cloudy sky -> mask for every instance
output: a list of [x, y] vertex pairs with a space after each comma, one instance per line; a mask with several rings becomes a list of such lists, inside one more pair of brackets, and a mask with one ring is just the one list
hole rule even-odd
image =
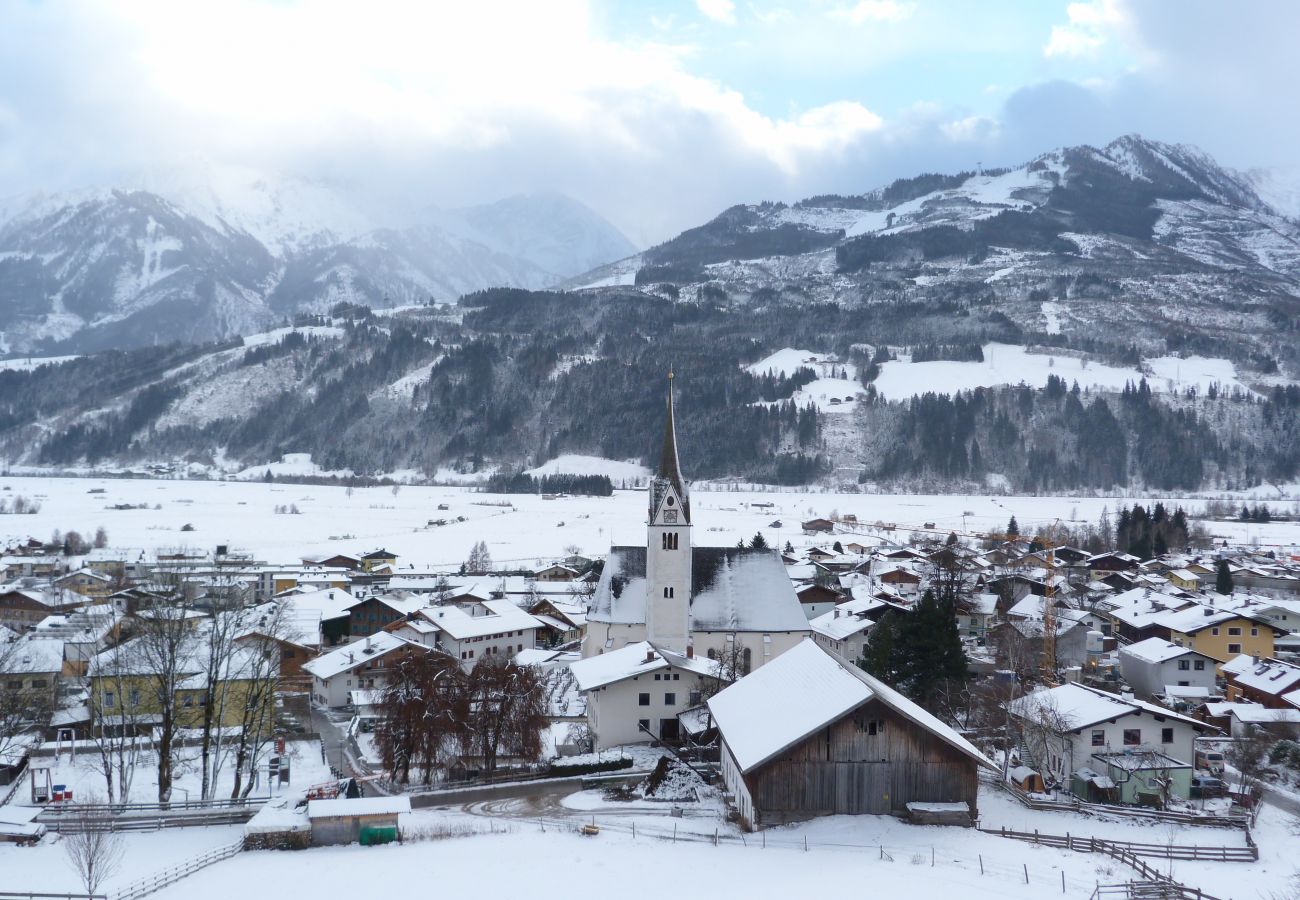
[[865, 191], [902, 175], [1019, 163], [1057, 145], [1106, 142], [1126, 132], [1198, 144], [1234, 167], [1300, 163], [1300, 117], [1295, 116], [1300, 3], [1284, 0], [1231, 3], [1209, 0], [707, 0], [462, 2], [177, 0], [0, 0], [0, 195], [110, 183], [127, 173], [205, 160], [340, 182], [386, 203], [468, 204], [535, 189], [567, 192], [610, 218], [638, 244], [651, 244], [739, 202]]

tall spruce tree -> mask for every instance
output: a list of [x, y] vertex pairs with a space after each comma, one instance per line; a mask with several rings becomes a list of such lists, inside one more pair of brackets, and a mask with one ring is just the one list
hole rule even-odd
[[1216, 569], [1216, 581], [1215, 588], [1216, 592], [1222, 595], [1229, 595], [1233, 593], [1234, 589], [1233, 579], [1227, 559], [1219, 559]]
[[1007, 526], [1006, 532], [1010, 537], [1015, 538], [1019, 536], [1020, 532], [1019, 526], [1015, 516], [1012, 515]]

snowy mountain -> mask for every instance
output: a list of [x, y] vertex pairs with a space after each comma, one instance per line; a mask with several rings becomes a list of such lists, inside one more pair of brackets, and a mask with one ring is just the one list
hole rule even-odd
[[461, 294], [494, 286], [541, 288], [635, 250], [613, 226], [582, 205], [558, 195], [518, 196], [479, 207], [401, 216], [399, 221], [384, 222], [342, 186], [268, 175], [245, 169], [197, 164], [125, 178], [129, 186], [56, 195], [37, 194], [0, 201], [0, 353], [45, 350], [87, 351], [174, 341], [209, 341], [254, 331], [297, 313], [322, 311], [341, 301], [377, 307], [453, 300]]
[[[1200, 150], [1129, 135], [1099, 149], [1085, 146], [1054, 150], [1016, 168], [979, 173], [925, 174], [861, 195], [813, 197], [791, 205], [771, 203], [733, 207], [711, 221], [616, 265], [602, 267], [566, 283], [575, 288], [628, 282], [687, 301], [705, 297], [733, 304], [830, 303], [865, 309], [906, 303], [918, 311], [977, 305], [1005, 317], [1026, 341], [1050, 336], [1128, 344], [1134, 352], [1151, 354], [1190, 351], [1300, 369], [1300, 354], [1291, 335], [1300, 312], [1300, 224], [1279, 212], [1287, 197], [1274, 180], [1265, 200], [1256, 188], [1265, 181], [1225, 169]], [[1059, 313], [1049, 323], [1043, 304]]]

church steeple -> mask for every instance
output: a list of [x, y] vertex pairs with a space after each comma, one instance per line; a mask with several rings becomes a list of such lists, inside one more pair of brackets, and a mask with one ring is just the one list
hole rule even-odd
[[[668, 497], [672, 495], [673, 503], [667, 505], [680, 507], [682, 524], [690, 524], [689, 495], [681, 471], [676, 439], [674, 407], [672, 385], [674, 375], [671, 369], [668, 374], [668, 387], [666, 405], [666, 421], [658, 471], [652, 483], [650, 492], [650, 520], [652, 524]], [[679, 518], [675, 515], [671, 518], [675, 521]]]
[[676, 440], [672, 385], [673, 376], [671, 370], [668, 377], [667, 416], [658, 471], [650, 484], [646, 566], [646, 615], [647, 639], [656, 646], [685, 654], [689, 641], [689, 613], [692, 583], [692, 559], [689, 493], [681, 472]]

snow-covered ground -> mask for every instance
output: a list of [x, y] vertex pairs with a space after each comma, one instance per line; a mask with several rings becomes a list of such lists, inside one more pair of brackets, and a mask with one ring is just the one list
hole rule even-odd
[[754, 375], [776, 374], [790, 376], [801, 368], [810, 368], [818, 374], [819, 378], [795, 391], [792, 398], [800, 407], [813, 402], [822, 412], [841, 413], [849, 412], [856, 408], [855, 398], [863, 389], [857, 378], [857, 367], [827, 354], [791, 348], [784, 348], [745, 368]]
[[37, 357], [24, 357], [5, 360], [0, 360], [0, 371], [30, 371], [45, 365], [55, 365], [80, 358], [74, 355], [67, 356]]
[[[1151, 372], [1101, 364], [1070, 355], [1055, 354], [1050, 351], [1032, 352], [1021, 346], [995, 343], [983, 347], [984, 362], [936, 361], [914, 363], [901, 360], [886, 362], [873, 385], [888, 400], [902, 400], [928, 392], [948, 393], [982, 387], [1022, 383], [1041, 388], [1051, 374], [1063, 378], [1068, 385], [1078, 382], [1081, 388], [1121, 390], [1125, 384], [1146, 377], [1150, 388], [1157, 392], [1180, 391], [1194, 385], [1203, 392], [1213, 383], [1224, 389], [1246, 388], [1238, 379], [1234, 364], [1223, 359], [1161, 357], [1143, 361]], [[1055, 325], [1059, 331], [1059, 310], [1044, 302], [1043, 311], [1049, 333]]]
[[[103, 773], [96, 768], [97, 758], [92, 750], [84, 750], [74, 757], [66, 752], [52, 761], [51, 782], [72, 789], [74, 798], [104, 797], [106, 791]], [[290, 783], [287, 787], [276, 784], [275, 793], [300, 792], [307, 787], [331, 779], [329, 768], [321, 759], [319, 740], [287, 742], [285, 755], [290, 759]], [[173, 800], [200, 799], [201, 783], [200, 752], [198, 747], [184, 747], [179, 750], [175, 771]], [[156, 803], [158, 799], [156, 757], [152, 751], [144, 750], [137, 764], [133, 780], [130, 801], [137, 803]], [[228, 748], [226, 762], [218, 776], [216, 798], [229, 797], [233, 784], [233, 748]], [[17, 805], [30, 805], [30, 793], [20, 789], [11, 801]], [[254, 789], [253, 796], [267, 796], [265, 764], [262, 766], [260, 787]]]
[[646, 467], [634, 460], [620, 461], [575, 454], [565, 454], [526, 471], [531, 475], [537, 476], [554, 474], [605, 475], [617, 484], [623, 481], [638, 482], [648, 478], [651, 473]]
[[[588, 555], [604, 554], [611, 545], [644, 542], [645, 493], [617, 489], [612, 497], [564, 497], [548, 501], [537, 495], [493, 495], [454, 485], [357, 488], [253, 482], [0, 477], [0, 496], [23, 495], [42, 504], [39, 514], [0, 517], [0, 545], [31, 536], [47, 539], [55, 529], [93, 534], [99, 525], [107, 529], [110, 546], [147, 551], [180, 547], [208, 549], [225, 543], [269, 562], [293, 562], [306, 555], [366, 551], [383, 546], [399, 554], [399, 568], [460, 565], [476, 542], [485, 540], [494, 562], [530, 565], [562, 557], [571, 545]], [[852, 514], [863, 524], [844, 532], [906, 541], [908, 528], [933, 523], [936, 531], [997, 531], [1015, 514], [1022, 530], [1059, 520], [1096, 522], [1106, 507], [1114, 518], [1121, 506], [1151, 497], [1047, 497], [838, 493], [809, 490], [708, 490], [697, 484], [692, 497], [696, 545], [728, 546], [761, 531], [770, 546], [809, 546], [827, 539], [804, 536], [799, 523], [813, 517]], [[1209, 522], [1211, 534], [1233, 542], [1294, 547], [1300, 544], [1300, 525], [1276, 521], [1267, 523]], [[1277, 492], [1259, 490], [1257, 496], [1273, 501], [1274, 510], [1292, 511], [1294, 502], [1277, 502]], [[1204, 502], [1165, 497], [1165, 502], [1197, 512]], [[900, 531], [882, 532], [869, 523], [898, 523]], [[296, 506], [301, 515], [276, 515], [275, 507]], [[1285, 486], [1289, 497], [1300, 497], [1300, 485]], [[115, 510], [120, 503], [149, 508]], [[435, 518], [448, 521], [444, 526], [427, 525]]]

